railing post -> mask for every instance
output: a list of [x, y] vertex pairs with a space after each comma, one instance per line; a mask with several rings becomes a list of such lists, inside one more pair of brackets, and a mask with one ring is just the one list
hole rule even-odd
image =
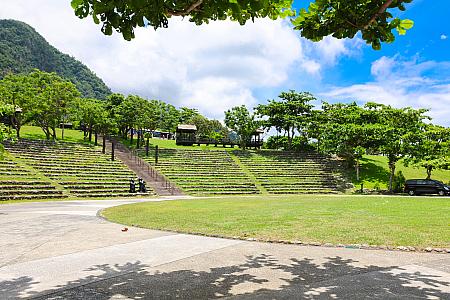
[[159, 148], [157, 144], [155, 147], [155, 165], [158, 164], [159, 152]]
[[150, 156], [149, 155], [149, 138], [147, 138], [146, 143], [146, 157]]
[[102, 148], [102, 153], [105, 154], [106, 152], [106, 138], [104, 134], [102, 137], [102, 143], [103, 141]]
[[111, 150], [111, 160], [114, 161], [115, 159], [115, 144], [113, 140]]

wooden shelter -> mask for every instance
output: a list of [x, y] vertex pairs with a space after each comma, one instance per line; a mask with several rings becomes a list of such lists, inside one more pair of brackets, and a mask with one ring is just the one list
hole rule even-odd
[[191, 146], [196, 142], [196, 135], [197, 129], [196, 125], [181, 124], [177, 126], [176, 133], [176, 145], [180, 145]]
[[261, 148], [263, 144], [262, 134], [264, 133], [264, 130], [259, 128], [258, 129], [257, 128], [253, 134], [252, 133], [251, 139], [249, 143], [247, 143], [247, 147], [253, 148]]

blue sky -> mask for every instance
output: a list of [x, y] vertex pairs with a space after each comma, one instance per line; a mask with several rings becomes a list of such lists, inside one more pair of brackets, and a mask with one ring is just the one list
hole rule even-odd
[[[137, 94], [150, 99], [159, 99], [181, 106], [196, 107], [207, 116], [222, 119], [224, 110], [236, 105], [244, 104], [250, 107], [276, 97], [282, 91], [289, 89], [314, 92], [318, 99], [332, 102], [341, 101], [375, 101], [396, 106], [426, 107], [430, 109], [430, 114], [436, 123], [450, 126], [450, 19], [448, 15], [450, 4], [448, 0], [414, 0], [404, 12], [397, 12], [400, 17], [414, 20], [415, 26], [404, 36], [398, 36], [394, 44], [383, 44], [381, 51], [375, 51], [358, 37], [351, 40], [338, 40], [328, 37], [316, 44], [301, 38], [287, 20], [261, 20], [241, 26], [231, 22], [216, 22], [198, 27], [185, 20], [174, 18], [170, 20], [168, 29], [140, 28], [136, 33], [136, 39], [131, 42], [124, 41], [118, 33], [108, 38], [100, 32], [100, 27], [89, 20], [81, 20], [75, 17], [70, 7], [70, 0], [2, 0], [0, 18], [17, 19], [30, 24], [54, 46], [82, 61], [98, 75], [116, 92], [127, 94]], [[310, 1], [296, 1], [300, 6]]]
[[362, 83], [372, 79], [370, 72], [372, 62], [379, 59], [384, 56], [391, 57], [397, 55], [405, 59], [417, 59], [418, 63], [431, 60], [438, 62], [450, 61], [450, 19], [448, 15], [450, 11], [450, 2], [447, 0], [436, 0], [430, 1], [416, 0], [407, 6], [407, 10], [398, 14], [400, 18], [405, 18], [412, 19], [415, 23], [414, 27], [403, 36], [396, 35], [396, 42], [389, 44], [383, 44], [381, 51], [374, 51], [368, 46], [363, 47], [361, 55], [357, 57], [343, 57], [338, 66], [332, 69], [328, 69], [324, 76], [326, 80], [334, 81], [335, 80], [343, 84], [349, 84]]

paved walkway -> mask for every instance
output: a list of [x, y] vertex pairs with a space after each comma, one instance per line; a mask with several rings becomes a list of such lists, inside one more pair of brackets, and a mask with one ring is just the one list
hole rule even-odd
[[0, 299], [34, 298], [43, 299], [202, 299], [223, 297], [245, 299], [359, 299], [363, 298], [382, 299], [450, 299], [450, 255], [444, 254], [412, 253], [371, 250], [343, 249], [260, 243], [211, 238], [133, 228], [123, 233], [121, 225], [110, 223], [95, 216], [98, 210], [106, 207], [138, 201], [104, 201], [48, 202], [6, 205], [0, 205]]

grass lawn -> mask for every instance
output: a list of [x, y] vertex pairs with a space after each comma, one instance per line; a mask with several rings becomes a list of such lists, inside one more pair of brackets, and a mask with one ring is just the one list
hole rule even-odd
[[[367, 155], [361, 160], [361, 170], [360, 174], [365, 188], [373, 189], [377, 184], [380, 189], [387, 189], [389, 181], [389, 171], [387, 158], [383, 156]], [[410, 166], [406, 168], [400, 160], [397, 164], [396, 171], [402, 171], [406, 179], [423, 179], [427, 177], [425, 168], [418, 168]], [[450, 170], [434, 170], [432, 173], [432, 179], [443, 181], [445, 183], [450, 183]], [[357, 189], [359, 187], [356, 183], [356, 178], [352, 169], [353, 181]]]
[[363, 244], [393, 246], [438, 247], [450, 247], [450, 198], [436, 197], [352, 196], [295, 195], [285, 196], [230, 197], [131, 204], [106, 209], [101, 213], [104, 217], [119, 223], [147, 228], [232, 237], [234, 236], [272, 240], [299, 240], [305, 242], [317, 242], [339, 244]]
[[[225, 150], [230, 151], [234, 150], [239, 149], [236, 145], [233, 149], [229, 146], [228, 146], [224, 148], [223, 146], [219, 145], [218, 144], [216, 148], [214, 145], [203, 145], [197, 146], [197, 143], [192, 146], [188, 146], [176, 145], [176, 141], [175, 140], [171, 140], [155, 138], [151, 138], [149, 142], [151, 146], [156, 146], [156, 145], [160, 148], [176, 149], [195, 150], [219, 150], [223, 151]], [[129, 140], [122, 139], [121, 141], [128, 146], [130, 146], [130, 140], [128, 139]], [[136, 148], [136, 139], [134, 139], [133, 142], [132, 148]]]
[[[56, 132], [58, 141], [72, 142], [79, 143], [88, 143], [88, 141], [84, 140], [84, 136], [82, 131], [69, 129], [64, 129], [64, 140], [61, 139], [61, 134], [62, 130], [57, 127]], [[45, 140], [46, 138], [45, 134], [40, 127], [34, 126], [23, 126], [21, 129], [20, 134], [22, 138], [38, 140]], [[98, 143], [101, 144], [101, 141]]]

